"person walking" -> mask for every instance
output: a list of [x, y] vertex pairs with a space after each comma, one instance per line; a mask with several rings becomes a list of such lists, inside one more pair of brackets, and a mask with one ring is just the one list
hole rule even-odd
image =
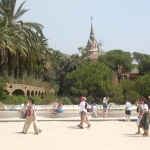
[[142, 114], [138, 117], [141, 119], [141, 120], [140, 124], [143, 129], [144, 133], [143, 132], [143, 137], [149, 137], [149, 131], [148, 133], [149, 127], [149, 116], [148, 118], [149, 114], [148, 102], [143, 96], [141, 99], [143, 106]]
[[108, 116], [107, 117], [108, 110], [107, 103], [109, 99], [109, 96], [108, 99], [104, 93], [103, 98], [103, 118], [107, 118]]
[[88, 126], [89, 129], [91, 125], [90, 124], [88, 117], [87, 110], [87, 106], [86, 97], [83, 97], [83, 95], [80, 99], [81, 101], [79, 105], [80, 107], [80, 113], [81, 117], [80, 124], [76, 126], [79, 126], [80, 129], [83, 129], [83, 122], [85, 122]]
[[32, 122], [33, 122], [34, 130], [34, 134], [38, 134], [42, 132], [42, 130], [40, 129], [38, 124], [37, 123], [36, 115], [34, 101], [33, 99], [29, 97], [27, 101], [28, 104], [29, 102], [30, 106], [28, 110], [26, 119], [24, 124], [23, 131], [22, 133], [26, 134]]
[[131, 104], [127, 99], [126, 104], [125, 111], [126, 117], [125, 121], [130, 121], [131, 109]]
[[143, 108], [142, 99], [140, 98], [137, 102], [136, 104], [137, 108], [137, 113], [139, 113], [138, 117], [136, 118], [138, 118], [136, 122], [138, 129], [138, 131], [134, 134], [141, 134], [140, 130], [141, 126], [140, 124], [141, 118], [140, 117], [142, 114]]

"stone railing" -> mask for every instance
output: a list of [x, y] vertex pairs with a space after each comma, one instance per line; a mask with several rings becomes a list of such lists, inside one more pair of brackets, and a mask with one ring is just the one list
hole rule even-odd
[[[0, 105], [0, 111], [20, 111], [21, 109], [21, 105]], [[36, 105], [36, 110], [39, 111], [44, 111], [53, 109], [57, 107], [57, 105], [55, 104], [53, 105]], [[80, 109], [81, 108], [77, 105], [64, 105], [64, 107], [63, 107], [65, 111], [79, 111]], [[123, 110], [125, 109], [125, 105], [109, 105], [108, 103], [108, 109], [111, 110]], [[103, 109], [103, 106], [102, 105], [98, 105], [98, 109], [101, 110]], [[132, 110], [136, 110], [136, 106], [134, 105], [132, 105], [131, 108]]]

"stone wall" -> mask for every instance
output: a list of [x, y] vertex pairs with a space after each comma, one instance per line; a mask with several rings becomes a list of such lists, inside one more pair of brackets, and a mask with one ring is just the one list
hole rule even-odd
[[11, 97], [12, 95], [15, 91], [21, 91], [22, 92], [24, 96], [34, 96], [38, 95], [41, 96], [45, 94], [45, 89], [41, 88], [42, 87], [31, 86], [23, 84], [15, 84], [7, 83], [5, 89]]

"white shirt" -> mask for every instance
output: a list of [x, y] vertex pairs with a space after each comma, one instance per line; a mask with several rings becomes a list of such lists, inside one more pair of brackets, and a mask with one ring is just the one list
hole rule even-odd
[[144, 104], [143, 106], [143, 110], [148, 111], [149, 109], [147, 104]]
[[23, 111], [27, 110], [27, 105], [25, 105], [23, 104], [25, 103], [21, 104], [21, 111]]
[[31, 115], [33, 115], [35, 110], [35, 105], [32, 105], [31, 108]]
[[131, 110], [131, 103], [130, 102], [126, 102], [126, 110]]
[[93, 108], [93, 112], [97, 112], [97, 107], [98, 109], [97, 105], [93, 105], [92, 108]]
[[80, 112], [84, 111], [85, 112], [87, 113], [87, 109], [85, 109], [85, 103], [87, 102], [83, 101], [79, 104], [80, 108]]
[[103, 99], [103, 103], [107, 103], [107, 98], [105, 96]]
[[139, 104], [139, 113], [140, 115], [142, 110], [143, 112], [143, 104]]

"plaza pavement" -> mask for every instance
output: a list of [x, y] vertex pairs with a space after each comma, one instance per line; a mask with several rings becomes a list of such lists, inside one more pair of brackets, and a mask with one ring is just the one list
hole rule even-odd
[[142, 137], [142, 135], [136, 135], [137, 129], [135, 119], [136, 121], [136, 117], [131, 117], [131, 122], [124, 122], [125, 117], [119, 118], [90, 118], [91, 127], [89, 130], [84, 123], [84, 129], [80, 129], [76, 126], [79, 122], [79, 118], [46, 118], [38, 117], [38, 121], [43, 131], [41, 134], [37, 135], [33, 134], [33, 125], [31, 125], [27, 134], [20, 133], [23, 127], [25, 119], [13, 118], [8, 118], [3, 121], [0, 118], [0, 150], [58, 150], [99, 150], [103, 149], [108, 150], [134, 150], [132, 149], [141, 150], [149, 150], [149, 145], [150, 137]]

